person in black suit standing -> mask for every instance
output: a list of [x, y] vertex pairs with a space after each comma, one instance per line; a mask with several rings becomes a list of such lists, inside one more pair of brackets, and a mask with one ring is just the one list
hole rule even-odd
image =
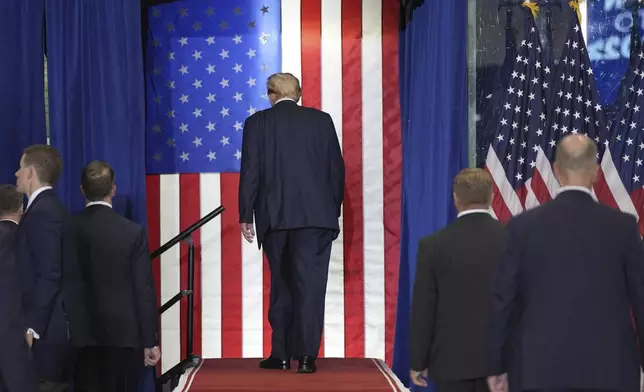
[[23, 210], [23, 195], [17, 191], [14, 185], [0, 185], [0, 346], [2, 350], [0, 354], [0, 392], [33, 392], [37, 390], [36, 376], [29, 355], [29, 349], [24, 337], [24, 331], [21, 324], [22, 319], [20, 286], [15, 261], [15, 235]]
[[[492, 392], [511, 391], [608, 391], [635, 392], [640, 390], [640, 369], [644, 345], [644, 250], [636, 220], [633, 216], [595, 202], [591, 193], [598, 169], [596, 143], [585, 135], [566, 136], [557, 144], [554, 174], [562, 186], [554, 200], [511, 219], [507, 227], [508, 234], [505, 251], [500, 263], [492, 298], [492, 312], [490, 316], [489, 344], [490, 388]], [[631, 306], [636, 323], [635, 329], [631, 319]]]
[[272, 354], [260, 362], [260, 367], [268, 369], [289, 369], [291, 357], [299, 359], [298, 373], [311, 373], [316, 371], [315, 359], [319, 351], [323, 325], [326, 288], [332, 241], [339, 235], [339, 218], [344, 195], [344, 162], [333, 122], [330, 115], [316, 109], [298, 106], [301, 90], [298, 79], [287, 73], [279, 73], [268, 77], [267, 91], [272, 107], [258, 112], [247, 118], [244, 125], [239, 190], [239, 216], [242, 233], [247, 241], [253, 242], [255, 236], [254, 221], [259, 247], [264, 246], [271, 272], [271, 286], [269, 315], [272, 331]]
[[86, 312], [83, 302], [84, 290], [78, 267], [75, 243], [69, 213], [52, 189], [61, 174], [62, 163], [59, 154], [53, 147], [46, 145], [33, 145], [24, 150], [17, 173], [17, 190], [29, 197], [26, 210], [16, 233], [16, 256], [22, 284], [22, 303], [25, 314], [25, 335], [32, 350], [42, 390], [64, 390], [66, 384], [72, 384], [75, 347], [83, 347], [88, 341]]
[[78, 257], [86, 290], [85, 300], [89, 314], [92, 343], [80, 351], [78, 365], [77, 392], [137, 392], [139, 376], [144, 365], [154, 366], [161, 357], [157, 346], [158, 312], [156, 295], [146, 232], [141, 226], [117, 214], [112, 208], [112, 199], [116, 191], [114, 171], [106, 162], [94, 161], [85, 166], [81, 179], [81, 189], [87, 201], [86, 209], [73, 217], [78, 247]]
[[504, 229], [502, 224], [490, 215], [493, 182], [489, 173], [481, 169], [464, 169], [453, 180], [453, 192], [454, 202], [458, 215], [457, 219], [446, 227], [431, 235], [421, 239], [418, 246], [417, 262], [411, 310], [410, 335], [411, 379], [416, 386], [427, 386], [427, 376], [435, 382], [437, 392], [487, 392], [484, 343], [488, 309], [488, 298], [497, 264], [503, 248]]

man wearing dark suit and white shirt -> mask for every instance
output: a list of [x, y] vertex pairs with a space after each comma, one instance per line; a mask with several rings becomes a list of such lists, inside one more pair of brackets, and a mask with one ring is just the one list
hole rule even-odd
[[271, 286], [269, 316], [272, 330], [271, 355], [260, 362], [260, 367], [268, 369], [289, 369], [291, 357], [299, 359], [298, 373], [311, 373], [316, 371], [315, 359], [319, 351], [323, 325], [326, 288], [332, 241], [339, 235], [339, 218], [344, 195], [344, 163], [331, 115], [316, 109], [298, 106], [301, 90], [298, 79], [286, 72], [270, 76], [267, 83], [268, 96], [272, 107], [254, 114], [247, 119], [244, 126], [239, 191], [239, 217], [242, 232], [247, 241], [252, 242], [255, 236], [254, 221], [260, 248], [263, 243], [271, 272]]
[[112, 209], [112, 199], [116, 191], [114, 171], [106, 162], [94, 161], [85, 166], [81, 179], [81, 190], [88, 202], [84, 211], [74, 216], [74, 224], [77, 240], [79, 261], [86, 289], [86, 302], [89, 315], [92, 344], [80, 351], [78, 365], [77, 392], [138, 392], [138, 379], [144, 364], [154, 366], [161, 356], [157, 345], [158, 309], [146, 232], [141, 226], [121, 216]]
[[60, 177], [62, 166], [61, 158], [53, 147], [46, 145], [33, 145], [24, 150], [17, 173], [17, 190], [29, 197], [26, 210], [16, 233], [16, 255], [22, 287], [22, 303], [25, 314], [24, 331], [29, 344], [33, 344], [32, 351], [42, 390], [60, 390], [73, 381], [75, 348], [84, 346], [88, 341], [86, 313], [83, 302], [84, 291], [77, 264], [75, 243], [69, 213], [52, 189]]
[[35, 371], [28, 355], [29, 348], [24, 338], [22, 319], [20, 283], [15, 258], [15, 235], [23, 210], [23, 195], [17, 191], [14, 185], [0, 185], [0, 348], [0, 392], [35, 392], [37, 388]]
[[464, 169], [453, 180], [453, 196], [458, 218], [446, 227], [420, 240], [418, 248], [417, 263], [411, 311], [410, 331], [411, 381], [418, 386], [426, 386], [426, 376], [435, 382], [437, 392], [487, 392], [484, 341], [490, 291], [498, 260], [502, 251], [504, 231], [503, 225], [489, 214], [493, 184], [491, 176], [483, 169]]
[[[509, 220], [504, 254], [501, 259], [492, 297], [493, 307], [490, 315], [489, 356], [490, 375], [489, 384], [492, 392], [511, 391], [608, 391], [635, 392], [640, 390], [640, 369], [644, 345], [644, 251], [636, 220], [633, 216], [595, 202], [591, 193], [598, 169], [596, 143], [585, 135], [566, 136], [557, 144], [554, 173], [562, 187], [554, 200]], [[631, 309], [636, 322], [635, 329], [631, 319]], [[513, 342], [505, 349], [510, 338]]]

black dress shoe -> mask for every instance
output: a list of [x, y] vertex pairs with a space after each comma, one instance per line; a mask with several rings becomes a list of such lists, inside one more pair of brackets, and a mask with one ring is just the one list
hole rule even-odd
[[261, 360], [259, 365], [262, 369], [285, 370], [290, 369], [290, 360], [283, 360], [270, 356], [267, 358]]
[[315, 364], [315, 360], [313, 357], [307, 356], [302, 356], [299, 361], [299, 364], [297, 372], [300, 373], [312, 373], [316, 372], [317, 369]]

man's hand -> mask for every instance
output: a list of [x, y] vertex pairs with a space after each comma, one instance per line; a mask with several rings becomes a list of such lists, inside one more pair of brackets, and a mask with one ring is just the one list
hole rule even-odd
[[255, 233], [254, 228], [252, 223], [241, 223], [240, 225], [242, 233], [244, 237], [249, 243], [253, 243], [254, 237], [255, 237]]
[[25, 339], [28, 346], [30, 348], [32, 347], [34, 339], [34, 335], [28, 332], [25, 332]]
[[428, 385], [427, 381], [428, 373], [427, 369], [426, 369], [422, 371], [410, 370], [410, 377], [414, 385], [422, 387], [427, 387]]
[[145, 348], [144, 351], [144, 362], [146, 366], [155, 366], [160, 359], [161, 357], [160, 349], [157, 347], [153, 347], [155, 348]]
[[487, 379], [488, 385], [490, 392], [509, 392], [508, 379], [507, 373], [502, 374], [494, 376], [489, 376]]

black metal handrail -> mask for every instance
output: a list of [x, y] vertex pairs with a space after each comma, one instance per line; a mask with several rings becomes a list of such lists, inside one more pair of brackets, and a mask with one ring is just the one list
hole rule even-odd
[[199, 220], [189, 227], [167, 242], [151, 254], [151, 258], [155, 259], [181, 241], [191, 236], [192, 233], [225, 211], [225, 207], [221, 206], [216, 209]]
[[151, 259], [157, 258], [180, 242], [184, 241], [188, 246], [188, 280], [186, 289], [182, 290], [165, 303], [159, 309], [159, 316], [177, 303], [181, 301], [182, 298], [187, 297], [187, 314], [186, 321], [187, 325], [186, 342], [186, 356], [181, 362], [162, 375], [157, 380], [157, 389], [163, 384], [174, 379], [184, 373], [186, 369], [196, 365], [200, 357], [193, 352], [194, 336], [194, 297], [195, 265], [195, 246], [192, 237], [193, 233], [207, 223], [225, 211], [224, 207], [220, 206], [196, 222], [163, 245], [151, 254]]

